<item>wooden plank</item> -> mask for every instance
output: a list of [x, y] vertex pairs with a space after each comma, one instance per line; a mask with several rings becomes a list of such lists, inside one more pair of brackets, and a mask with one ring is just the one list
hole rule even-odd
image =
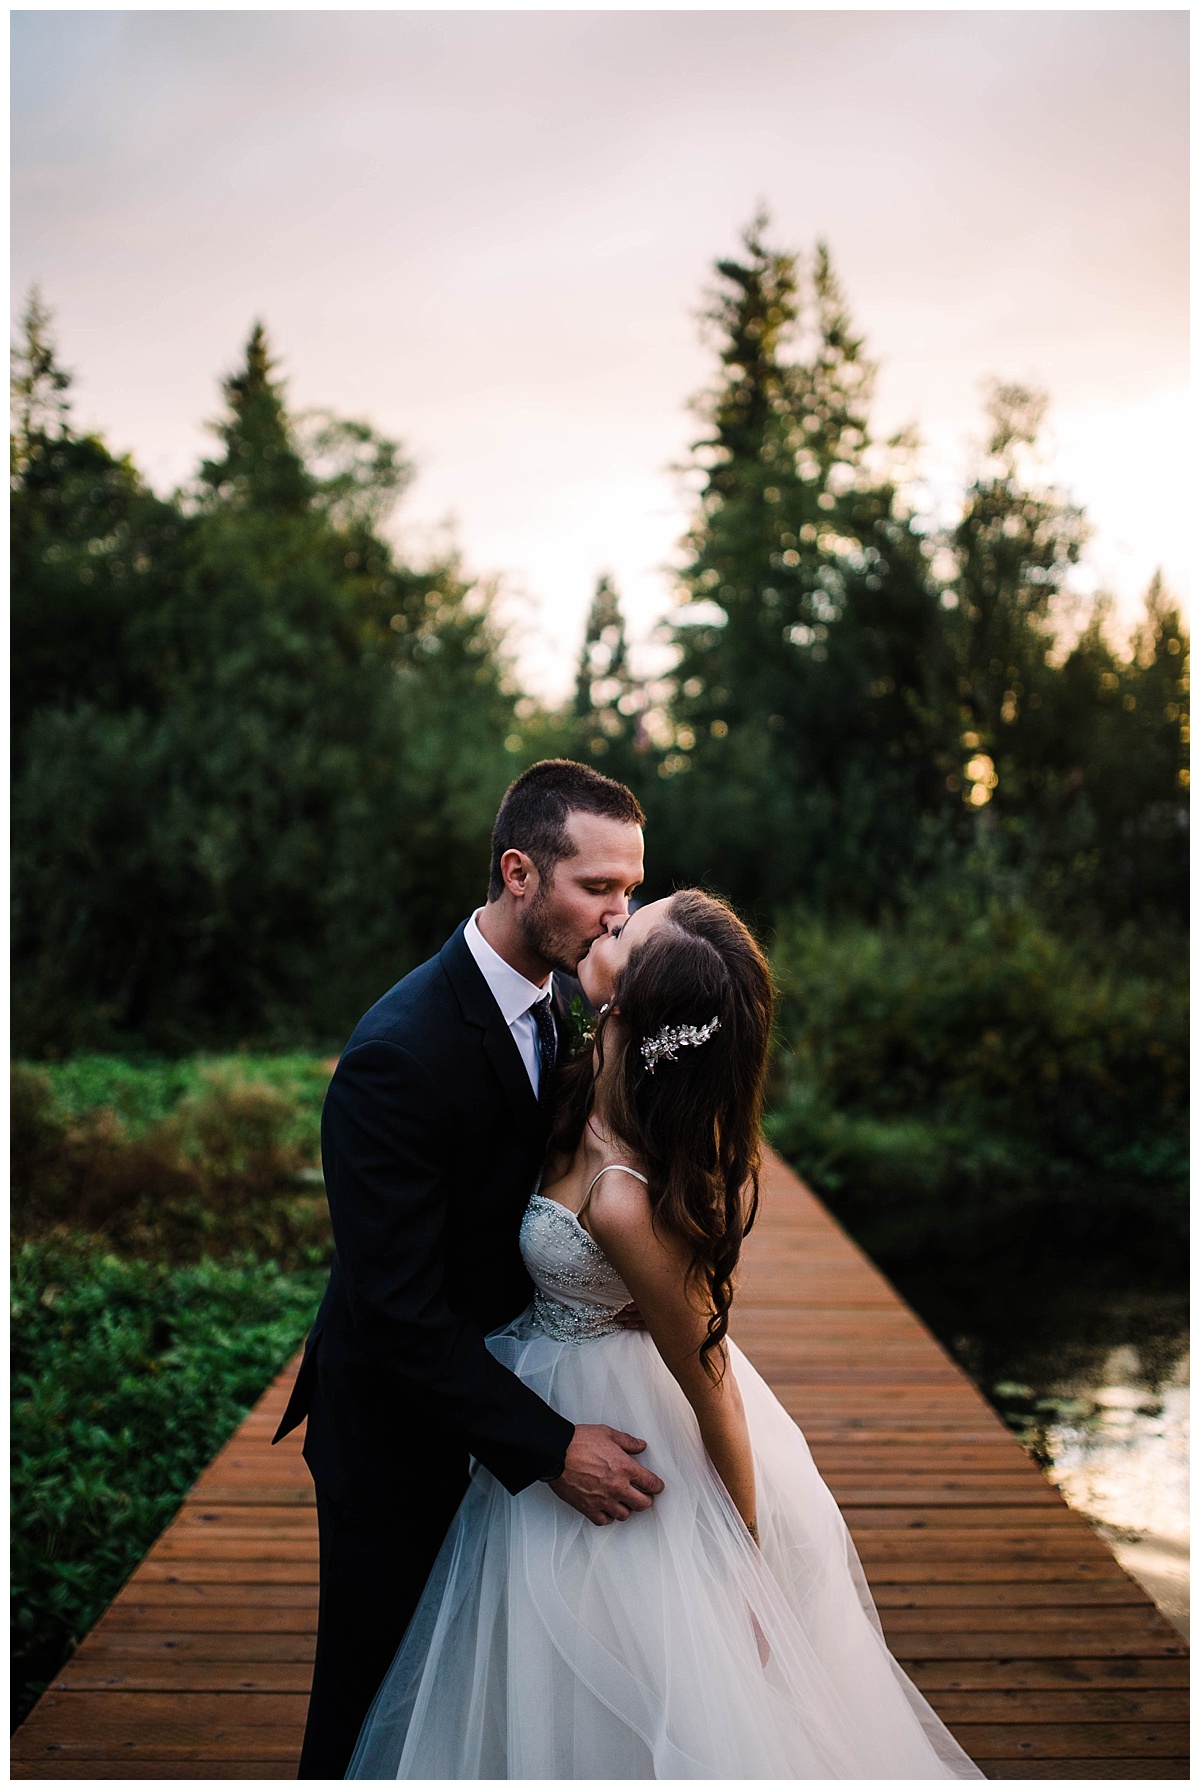
[[964, 1722], [1017, 1724], [1078, 1723], [1183, 1724], [1189, 1718], [1187, 1690], [1151, 1690], [1123, 1691], [1090, 1687], [1083, 1689], [975, 1689], [971, 1691], [930, 1690], [930, 1699], [947, 1725]]
[[223, 1652], [213, 1660], [199, 1660], [192, 1654], [165, 1654], [157, 1660], [131, 1661], [121, 1663], [98, 1661], [94, 1650], [82, 1657], [78, 1654], [54, 1682], [54, 1690], [111, 1690], [169, 1692], [276, 1692], [301, 1693], [306, 1699], [312, 1683], [312, 1648], [308, 1648], [306, 1657], [299, 1661], [261, 1661], [235, 1663]]
[[997, 1761], [1009, 1758], [1031, 1758], [1040, 1760], [1126, 1758], [1148, 1759], [1158, 1757], [1177, 1759], [1186, 1755], [1188, 1748], [1188, 1723], [1145, 1723], [1130, 1721], [1109, 1724], [1078, 1722], [1019, 1725], [951, 1722], [947, 1724], [957, 1740], [973, 1756]]
[[[172, 1607], [191, 1614], [208, 1606], [228, 1601], [224, 1587], [179, 1582], [152, 1584], [138, 1577], [127, 1587], [102, 1620], [111, 1621], [120, 1616], [128, 1622], [132, 1612], [142, 1613], [158, 1608]], [[308, 1585], [258, 1584], [240, 1587], [236, 1597], [240, 1606], [316, 1609], [316, 1592]]]
[[1131, 1759], [1082, 1760], [1055, 1760], [1052, 1771], [1045, 1763], [1035, 1760], [992, 1760], [977, 1757], [976, 1761], [988, 1779], [1098, 1780], [1121, 1779], [1141, 1781], [1163, 1779], [1190, 1779], [1190, 1762], [1186, 1756], [1178, 1759], [1157, 1760]]
[[1093, 1534], [1049, 1529], [1034, 1533], [1009, 1533], [992, 1530], [948, 1529], [941, 1532], [872, 1531], [852, 1529], [857, 1550], [865, 1568], [868, 1563], [883, 1566], [890, 1562], [922, 1560], [954, 1561], [967, 1560], [975, 1563], [1065, 1561], [1073, 1564], [1095, 1557], [1099, 1562], [1107, 1551]]
[[181, 1628], [114, 1630], [105, 1626], [96, 1630], [61, 1670], [64, 1678], [76, 1670], [119, 1669], [132, 1662], [165, 1659], [192, 1659], [201, 1661], [311, 1663], [315, 1644], [315, 1628], [297, 1632], [254, 1631], [246, 1633], [191, 1631]]
[[968, 1631], [895, 1631], [885, 1624], [884, 1632], [893, 1655], [903, 1666], [914, 1660], [958, 1661], [992, 1658], [1001, 1660], [1018, 1653], [1024, 1658], [1070, 1658], [1075, 1660], [1158, 1657], [1175, 1660], [1186, 1657], [1186, 1648], [1179, 1640], [1158, 1642], [1107, 1635], [1100, 1630], [1083, 1628], [1016, 1635], [1014, 1631], [994, 1630], [984, 1626]]
[[[154, 1759], [122, 1758], [117, 1770], [111, 1757], [94, 1754], [71, 1754], [70, 1781], [115, 1778], [134, 1780], [221, 1780], [296, 1779], [295, 1759], [268, 1760], [231, 1758], [208, 1754], [193, 1760], [171, 1760], [169, 1772], [164, 1772], [162, 1763]], [[12, 1776], [17, 1779], [63, 1781], [64, 1764], [56, 1755], [43, 1758], [22, 1758], [14, 1762]]]
[[311, 1548], [306, 1559], [290, 1560], [259, 1559], [241, 1562], [216, 1559], [193, 1561], [151, 1554], [140, 1569], [143, 1583], [185, 1584], [196, 1581], [210, 1586], [252, 1583], [317, 1584], [317, 1561]]
[[1007, 1628], [1021, 1634], [1083, 1629], [1100, 1630], [1108, 1637], [1159, 1639], [1187, 1648], [1177, 1630], [1158, 1613], [1144, 1604], [1108, 1608], [1099, 1622], [1093, 1611], [1076, 1607], [1048, 1606], [1029, 1608], [1006, 1606], [983, 1609], [977, 1606], [915, 1609], [878, 1606], [882, 1623], [889, 1632], [969, 1632], [973, 1628], [986, 1626], [997, 1632]]
[[973, 1480], [910, 1475], [882, 1485], [872, 1475], [853, 1476], [826, 1472], [823, 1477], [842, 1508], [925, 1507], [962, 1505], [969, 1508], [1035, 1506], [1058, 1509], [1060, 1505], [1052, 1487], [1044, 1482], [1024, 1481], [998, 1475], [977, 1477]]
[[[953, 1360], [816, 1201], [775, 1158], [767, 1158], [762, 1216], [745, 1253], [734, 1334], [797, 1421], [849, 1523], [891, 1648], [989, 1778], [1156, 1778], [1186, 1777], [1186, 1647], [1083, 1519], [1071, 1512]], [[14, 1738], [15, 1778], [278, 1778], [295, 1774], [316, 1633], [316, 1509], [298, 1434], [270, 1447], [296, 1368], [291, 1364], [198, 1481], [181, 1510]]]
[[188, 1531], [169, 1533], [161, 1539], [157, 1552], [161, 1561], [254, 1561], [261, 1560], [311, 1562], [316, 1531], [298, 1532], [272, 1525], [258, 1532], [243, 1529], [233, 1533]]
[[1020, 1559], [1006, 1562], [986, 1561], [970, 1558], [943, 1560], [935, 1558], [913, 1559], [896, 1558], [877, 1567], [863, 1560], [870, 1584], [974, 1584], [998, 1582], [1044, 1582], [1056, 1579], [1119, 1582], [1125, 1576], [1116, 1561], [1053, 1559]]
[[877, 1582], [872, 1589], [877, 1608], [914, 1609], [949, 1607], [988, 1610], [1006, 1606], [1027, 1610], [1041, 1606], [1115, 1609], [1132, 1605], [1144, 1610], [1148, 1599], [1140, 1586], [1124, 1575], [1120, 1576], [1097, 1581], [1025, 1580], [1014, 1582], [975, 1582], [968, 1584], [890, 1584]]
[[1094, 1685], [1110, 1691], [1130, 1688], [1188, 1690], [1191, 1662], [1181, 1658], [1166, 1659], [992, 1658], [970, 1661], [916, 1660], [905, 1662], [906, 1675], [926, 1694], [944, 1691], [1079, 1688]]
[[914, 1504], [905, 1507], [854, 1505], [846, 1520], [853, 1534], [867, 1530], [930, 1533], [982, 1529], [1043, 1533], [1048, 1529], [1067, 1529], [1092, 1533], [1085, 1520], [1057, 1499], [1037, 1507], [989, 1506], [982, 1508], [957, 1503], [947, 1508]]
[[39, 1703], [41, 1751], [53, 1748], [66, 1763], [72, 1752], [103, 1754], [109, 1752], [164, 1758], [184, 1755], [218, 1738], [243, 1755], [273, 1757], [302, 1734], [306, 1705], [304, 1695], [269, 1693], [197, 1693], [189, 1695], [83, 1690], [69, 1693], [48, 1691]]
[[[239, 1596], [244, 1587], [238, 1587], [239, 1601], [235, 1603], [209, 1604], [186, 1609], [157, 1605], [135, 1606], [121, 1613], [121, 1622], [113, 1623], [114, 1610], [104, 1620], [106, 1634], [115, 1629], [136, 1632], [144, 1630], [152, 1621], [160, 1625], [164, 1619], [187, 1632], [223, 1634], [256, 1633], [316, 1634], [317, 1596], [303, 1607], [281, 1603], [269, 1605], [262, 1600]], [[230, 1588], [221, 1586], [222, 1593], [227, 1595]]]

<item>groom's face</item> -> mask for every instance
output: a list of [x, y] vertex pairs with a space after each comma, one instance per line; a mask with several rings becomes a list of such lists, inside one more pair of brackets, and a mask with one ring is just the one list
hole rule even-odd
[[528, 942], [551, 968], [573, 974], [592, 944], [628, 913], [629, 899], [643, 879], [643, 841], [639, 826], [576, 810], [567, 816], [566, 829], [576, 849], [573, 856], [560, 860], [523, 909], [520, 923]]

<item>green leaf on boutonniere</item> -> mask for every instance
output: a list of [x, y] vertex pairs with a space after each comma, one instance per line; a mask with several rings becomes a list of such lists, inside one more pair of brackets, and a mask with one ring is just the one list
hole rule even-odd
[[577, 993], [573, 998], [568, 1013], [568, 1051], [572, 1058], [579, 1056], [586, 1049], [591, 1047], [595, 1033], [595, 1016], [589, 1013], [581, 997]]

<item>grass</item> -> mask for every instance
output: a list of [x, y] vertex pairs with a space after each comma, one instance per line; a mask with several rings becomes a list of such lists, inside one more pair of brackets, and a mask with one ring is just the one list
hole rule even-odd
[[290, 1115], [286, 1139], [301, 1143], [315, 1160], [320, 1112], [333, 1060], [306, 1052], [268, 1054], [241, 1052], [174, 1059], [148, 1057], [135, 1059], [103, 1054], [82, 1054], [62, 1062], [18, 1065], [46, 1080], [54, 1116], [69, 1124], [101, 1109], [110, 1109], [129, 1137], [137, 1138], [175, 1112], [182, 1101], [199, 1096], [214, 1083], [252, 1084], [271, 1089], [286, 1102]]

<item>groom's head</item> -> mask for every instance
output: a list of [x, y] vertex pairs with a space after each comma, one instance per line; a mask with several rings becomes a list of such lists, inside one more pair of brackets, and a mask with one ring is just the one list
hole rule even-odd
[[548, 968], [573, 973], [593, 941], [628, 911], [628, 899], [643, 877], [642, 828], [646, 817], [629, 789], [581, 764], [555, 758], [532, 765], [508, 788], [494, 825], [488, 904], [500, 904], [526, 950]]

